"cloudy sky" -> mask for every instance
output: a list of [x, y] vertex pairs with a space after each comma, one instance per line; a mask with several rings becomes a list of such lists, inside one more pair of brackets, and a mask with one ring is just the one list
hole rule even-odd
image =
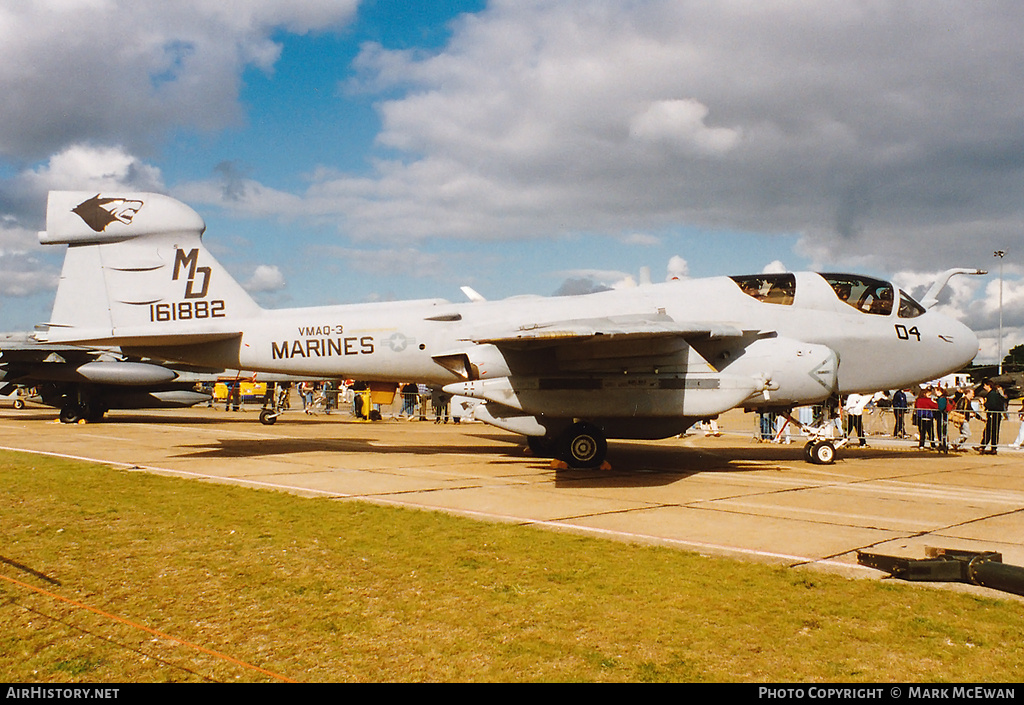
[[1003, 351], [1024, 340], [1024, 3], [1016, 1], [852, 0], [217, 0], [0, 0], [0, 330], [25, 330], [49, 315], [63, 251], [37, 245], [48, 189], [105, 190], [125, 188], [166, 192], [192, 205], [207, 221], [206, 243], [231, 272], [267, 307], [441, 296], [456, 300], [465, 284], [487, 296], [568, 293], [627, 283], [648, 266], [653, 280], [782, 269], [851, 270], [893, 279], [919, 297], [942, 269], [981, 266], [990, 276], [957, 278], [940, 304], [983, 335], [982, 359], [996, 358], [1000, 264], [992, 252], [1003, 249]]

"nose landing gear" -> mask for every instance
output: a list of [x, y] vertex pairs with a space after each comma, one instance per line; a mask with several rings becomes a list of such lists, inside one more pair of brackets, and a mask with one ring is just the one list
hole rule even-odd
[[803, 424], [790, 413], [781, 414], [790, 423], [800, 428], [801, 432], [810, 438], [804, 448], [804, 459], [812, 464], [829, 465], [835, 462], [838, 449], [848, 444], [848, 438], [832, 438], [831, 433], [835, 427], [830, 421], [818, 426], [812, 426]]
[[831, 440], [811, 440], [804, 446], [804, 456], [807, 461], [813, 464], [827, 465], [834, 463], [836, 455], [836, 447]]

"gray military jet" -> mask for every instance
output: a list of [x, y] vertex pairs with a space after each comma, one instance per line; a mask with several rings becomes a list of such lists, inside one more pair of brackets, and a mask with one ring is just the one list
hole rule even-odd
[[7, 333], [0, 336], [0, 395], [8, 395], [18, 389], [33, 389], [31, 399], [60, 410], [59, 419], [67, 424], [81, 420], [98, 421], [109, 409], [146, 409], [187, 407], [209, 400], [211, 395], [194, 390], [196, 377], [182, 370], [176, 370], [157, 361], [129, 359], [117, 350], [102, 350], [69, 345], [39, 343], [27, 333]]
[[[853, 274], [808, 272], [690, 279], [572, 297], [522, 297], [454, 303], [440, 299], [271, 310], [260, 308], [203, 246], [204, 221], [193, 209], [167, 196], [145, 193], [50, 192], [42, 244], [69, 245], [51, 319], [40, 338], [52, 343], [118, 345], [128, 353], [201, 365], [316, 377], [343, 377], [392, 382], [411, 380], [443, 386], [447, 392], [482, 400], [475, 415], [489, 424], [526, 436], [533, 450], [556, 457], [573, 467], [597, 467], [605, 461], [608, 439], [658, 439], [678, 434], [696, 422], [738, 407], [789, 411], [796, 406], [819, 403], [834, 395], [902, 387], [959, 370], [978, 352], [978, 339], [966, 326], [921, 305], [888, 282]], [[836, 449], [822, 428], [809, 428], [808, 459], [831, 463]]]

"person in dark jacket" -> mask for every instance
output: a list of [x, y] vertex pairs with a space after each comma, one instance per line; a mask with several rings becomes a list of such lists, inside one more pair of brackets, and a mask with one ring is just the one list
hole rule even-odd
[[892, 399], [892, 406], [895, 422], [893, 433], [894, 438], [905, 438], [907, 434], [905, 428], [905, 418], [908, 408], [907, 397], [905, 391], [900, 389], [895, 392]]
[[976, 449], [983, 454], [996, 454], [998, 445], [1001, 420], [1007, 409], [1007, 400], [1001, 389], [988, 380], [984, 380], [982, 388], [982, 394], [985, 404], [986, 424], [981, 446]]

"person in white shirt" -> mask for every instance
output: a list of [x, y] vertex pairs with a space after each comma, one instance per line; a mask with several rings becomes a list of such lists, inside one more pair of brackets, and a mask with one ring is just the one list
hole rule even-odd
[[863, 425], [863, 414], [864, 410], [874, 397], [872, 395], [850, 394], [847, 398], [846, 403], [844, 408], [847, 414], [847, 419], [846, 436], [855, 430], [859, 439], [859, 444], [862, 448], [867, 445]]

